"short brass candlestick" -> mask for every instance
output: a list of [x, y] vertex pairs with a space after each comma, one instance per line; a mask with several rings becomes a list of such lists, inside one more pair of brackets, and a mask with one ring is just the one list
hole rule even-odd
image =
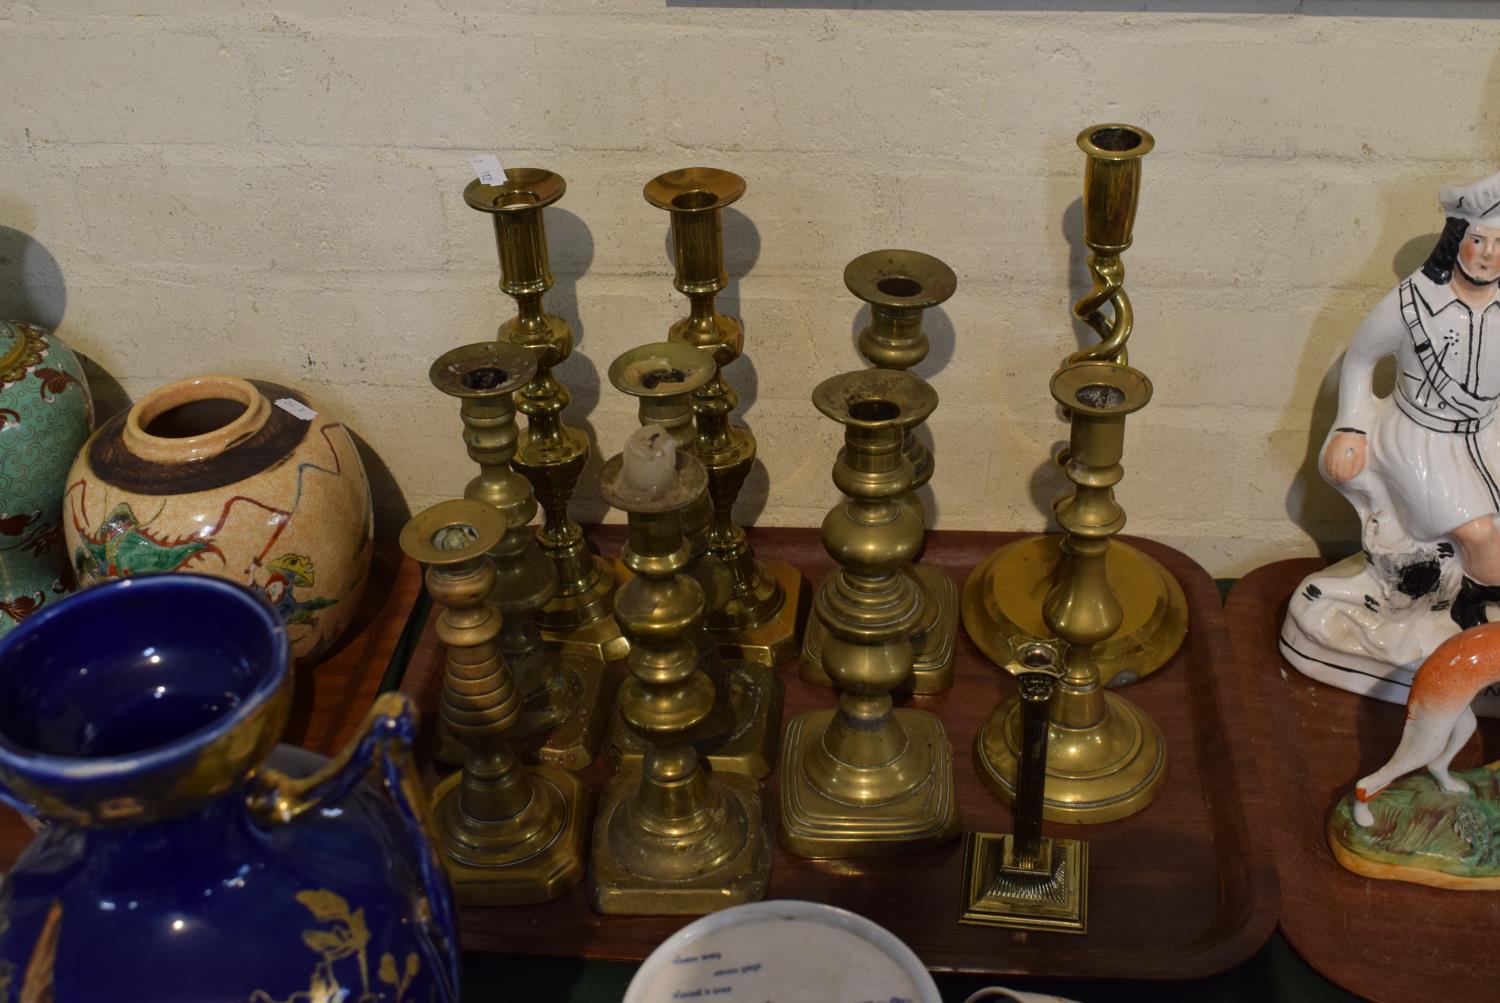
[[671, 325], [668, 338], [708, 351], [719, 370], [694, 396], [697, 456], [707, 468], [713, 515], [709, 527], [709, 552], [702, 560], [709, 583], [706, 623], [725, 657], [740, 658], [773, 667], [795, 652], [801, 586], [800, 574], [785, 563], [758, 561], [732, 515], [733, 505], [754, 463], [757, 443], [749, 430], [729, 422], [739, 398], [723, 377], [723, 369], [742, 354], [744, 332], [738, 319], [719, 313], [714, 300], [728, 282], [724, 267], [722, 210], [744, 195], [745, 180], [730, 172], [712, 168], [686, 168], [662, 174], [644, 186], [646, 201], [670, 212], [676, 288], [690, 298], [690, 314]]
[[[1107, 123], [1082, 130], [1076, 141], [1086, 156], [1084, 196], [1084, 235], [1094, 287], [1073, 306], [1074, 314], [1095, 329], [1104, 340], [1069, 356], [1064, 365], [1089, 360], [1127, 361], [1126, 345], [1133, 326], [1133, 310], [1123, 286], [1124, 268], [1120, 255], [1131, 245], [1140, 185], [1142, 160], [1155, 144], [1144, 128]], [[1187, 604], [1181, 586], [1161, 564], [1130, 545], [1117, 542], [1110, 548], [1106, 575], [1123, 608], [1116, 633], [1095, 649], [1094, 656], [1106, 685], [1117, 686], [1132, 682], [1162, 667], [1180, 647], [1187, 630]], [[1044, 599], [1066, 574], [1061, 565], [1060, 536], [1052, 534], [1028, 537], [1000, 548], [970, 577], [962, 602], [965, 629], [992, 660], [1002, 662], [1011, 635], [1051, 636], [1041, 612]], [[1064, 450], [1056, 459], [1065, 467], [1069, 458]]]
[[448, 647], [439, 717], [464, 751], [463, 768], [440, 783], [432, 794], [433, 811], [443, 856], [460, 902], [487, 905], [529, 904], [550, 900], [584, 877], [592, 795], [574, 775], [555, 767], [523, 767], [508, 743], [508, 733], [521, 716], [521, 699], [496, 640], [501, 633], [501, 613], [485, 600], [494, 585], [495, 572], [486, 553], [498, 545], [507, 530], [506, 518], [494, 507], [472, 499], [438, 503], [413, 518], [402, 531], [401, 544], [406, 553], [427, 566], [426, 585], [439, 609], [437, 636]]
[[572, 354], [573, 335], [566, 319], [543, 312], [542, 297], [553, 284], [542, 211], [564, 195], [564, 178], [546, 169], [507, 169], [505, 185], [491, 186], [476, 180], [467, 186], [464, 199], [472, 208], [492, 214], [502, 274], [500, 289], [516, 300], [518, 315], [501, 324], [496, 338], [534, 351], [537, 362], [536, 375], [517, 394], [516, 405], [529, 421], [511, 465], [531, 482], [545, 519], [536, 536], [542, 551], [556, 566], [559, 587], [538, 616], [545, 637], [568, 650], [607, 661], [623, 657], [627, 646], [610, 614], [616, 583], [608, 563], [587, 550], [581, 529], [568, 515], [568, 504], [590, 453], [586, 434], [563, 423], [562, 414], [571, 397], [552, 371]]
[[920, 518], [901, 500], [910, 487], [912, 466], [902, 453], [903, 428], [933, 411], [938, 396], [926, 382], [909, 373], [876, 369], [840, 375], [821, 382], [812, 393], [817, 410], [845, 426], [845, 444], [834, 467], [833, 481], [846, 496], [823, 521], [824, 547], [840, 566], [823, 581], [813, 605], [828, 634], [823, 646], [823, 662], [839, 691], [838, 708], [801, 714], [788, 726], [782, 759], [780, 837], [787, 851], [807, 857], [855, 857], [932, 846], [953, 836], [958, 828], [951, 751], [942, 725], [933, 714], [913, 709], [893, 710], [890, 692], [907, 680], [912, 662], [911, 634], [920, 614], [919, 587], [901, 570], [916, 554], [923, 540]]
[[640, 769], [619, 771], [606, 787], [595, 827], [589, 891], [592, 906], [604, 913], [686, 914], [707, 912], [763, 897], [770, 876], [771, 846], [758, 783], [738, 774], [713, 775], [704, 769], [691, 738], [714, 712], [714, 685], [699, 668], [704, 594], [695, 580], [682, 573], [692, 549], [681, 533], [680, 512], [707, 490], [705, 469], [693, 455], [664, 447], [650, 436], [669, 437], [657, 427], [647, 427], [627, 449], [643, 445], [656, 459], [671, 454], [674, 468], [653, 490], [645, 490], [620, 455], [610, 459], [602, 470], [600, 489], [607, 502], [628, 512], [629, 535], [622, 557], [634, 575], [618, 592], [615, 614], [632, 645], [627, 662], [630, 674], [620, 688], [619, 705], [623, 719], [647, 746]]
[[497, 577], [489, 599], [504, 617], [500, 643], [523, 699], [522, 714], [510, 737], [523, 760], [582, 770], [599, 752], [611, 696], [603, 661], [544, 644], [535, 618], [557, 589], [556, 566], [539, 551], [530, 523], [538, 508], [529, 482], [509, 467], [519, 442], [513, 393], [536, 377], [535, 353], [503, 341], [466, 345], [443, 354], [432, 365], [428, 378], [439, 391], [459, 399], [464, 441], [480, 472], [465, 488], [464, 496], [494, 506], [506, 519], [506, 532], [490, 553]]
[[[1125, 417], [1150, 401], [1151, 384], [1143, 374], [1122, 364], [1095, 361], [1071, 364], [1053, 375], [1051, 394], [1071, 415], [1070, 458], [1066, 471], [1076, 490], [1056, 508], [1065, 535], [1062, 546], [1067, 572], [1045, 598], [1043, 613], [1051, 633], [1068, 643], [1065, 674], [1051, 705], [1050, 745], [1045, 806], [1045, 817], [1059, 821], [1087, 823], [1113, 821], [1144, 809], [1159, 793], [1165, 780], [1166, 753], [1159, 730], [1146, 714], [1129, 701], [1103, 690], [1093, 649], [1116, 633], [1122, 610], [1106, 574], [1106, 555], [1126, 518], [1112, 490], [1121, 479]], [[980, 779], [1001, 797], [1012, 799], [1021, 747], [1020, 700], [1013, 700], [992, 713], [978, 735], [976, 757]]]
[[[1088, 844], [1080, 840], [1047, 838], [1042, 835], [1043, 804], [1048, 748], [1048, 707], [1057, 682], [1064, 675], [1057, 645], [1021, 639], [1015, 660], [1004, 667], [1016, 678], [1022, 711], [1022, 751], [1016, 783], [1015, 834], [970, 833], [965, 844], [964, 893], [959, 923], [1081, 934], [1087, 930]], [[982, 744], [975, 751], [982, 757]]]
[[[715, 708], [693, 743], [714, 770], [735, 772], [761, 779], [772, 771], [779, 734], [784, 688], [769, 667], [745, 660], [722, 660], [716, 644], [703, 632], [704, 649], [700, 654], [700, 665], [716, 689]], [[638, 399], [640, 424], [663, 427], [679, 449], [692, 453], [696, 439], [693, 425], [692, 394], [712, 379], [717, 367], [708, 353], [681, 342], [661, 342], [630, 349], [611, 364], [608, 377], [615, 388]], [[706, 492], [682, 511], [683, 530], [693, 552], [685, 572], [707, 588], [712, 587], [711, 576], [702, 559], [707, 552], [710, 509]], [[626, 725], [618, 712], [611, 719], [607, 741], [616, 766], [637, 766], [645, 745]], [[630, 573], [622, 567], [617, 574], [624, 581]]]
[[[925, 359], [929, 342], [920, 324], [924, 310], [947, 301], [956, 288], [956, 276], [943, 261], [917, 251], [890, 249], [869, 252], [848, 263], [844, 275], [846, 285], [855, 296], [870, 304], [871, 320], [858, 337], [860, 352], [877, 368], [905, 371]], [[903, 569], [921, 588], [921, 617], [912, 638], [915, 654], [910, 686], [915, 693], [941, 692], [951, 686], [958, 613], [958, 591], [954, 581], [941, 571], [914, 563]], [[930, 480], [935, 465], [930, 450], [915, 433], [921, 421], [904, 430], [903, 450], [915, 470], [912, 487], [904, 499], [925, 520], [925, 511], [916, 492]], [[813, 619], [805, 630], [800, 673], [807, 682], [831, 684], [822, 666], [821, 648], [827, 632]]]

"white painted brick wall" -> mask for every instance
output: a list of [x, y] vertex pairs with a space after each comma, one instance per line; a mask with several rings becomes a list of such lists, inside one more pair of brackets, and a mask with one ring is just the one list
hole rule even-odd
[[[265, 9], [241, 0], [0, 0], [0, 228], [0, 308], [48, 319], [128, 396], [188, 373], [221, 370], [290, 382], [341, 413], [390, 471], [377, 478], [385, 521], [459, 491], [469, 477], [453, 403], [426, 385], [427, 363], [444, 348], [488, 337], [505, 314], [489, 221], [462, 203], [469, 155], [492, 150], [507, 164], [549, 166], [568, 178], [569, 194], [548, 214], [556, 285], [548, 306], [576, 323], [578, 354], [561, 370], [576, 398], [569, 415], [611, 453], [634, 424], [633, 409], [601, 376], [616, 353], [662, 335], [684, 306], [671, 287], [665, 215], [640, 199], [640, 186], [658, 171], [701, 162], [745, 175], [750, 191], [728, 216], [729, 304], [745, 319], [750, 357], [731, 368], [765, 464], [746, 489], [741, 514], [764, 524], [816, 525], [836, 495], [828, 476], [839, 433], [807, 401], [818, 380], [858, 364], [852, 336], [863, 318], [840, 280], [847, 260], [877, 246], [912, 246], [944, 257], [960, 276], [959, 292], [930, 323], [935, 353], [921, 368], [943, 398], [930, 426], [938, 457], [933, 512], [943, 528], [1041, 528], [1058, 480], [1047, 456], [1066, 433], [1045, 392], [1049, 372], [1080, 337], [1067, 308], [1085, 284], [1078, 240], [1082, 161], [1072, 137], [1092, 121], [1129, 120], [1155, 132], [1127, 280], [1139, 319], [1131, 359], [1156, 382], [1155, 402], [1130, 424], [1122, 497], [1132, 530], [1179, 546], [1217, 574], [1238, 574], [1266, 560], [1349, 543], [1357, 527], [1343, 502], [1316, 478], [1310, 459], [1332, 416], [1331, 369], [1359, 318], [1421, 256], [1440, 225], [1435, 188], [1500, 168], [1500, 25], [1486, 3], [1408, 1], [1144, 3], [1145, 11], [1071, 10], [1127, 4], [953, 3], [954, 10], [894, 10], [884, 3], [795, 5], [645, 0], [306, 0]], [[586, 476], [576, 514], [590, 520], [606, 514]]]

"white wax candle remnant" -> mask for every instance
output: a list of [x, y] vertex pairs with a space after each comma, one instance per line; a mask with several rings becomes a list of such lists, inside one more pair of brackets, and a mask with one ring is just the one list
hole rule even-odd
[[623, 480], [628, 487], [645, 495], [658, 498], [674, 485], [676, 478], [676, 443], [665, 429], [653, 424], [641, 427], [627, 439], [623, 452]]

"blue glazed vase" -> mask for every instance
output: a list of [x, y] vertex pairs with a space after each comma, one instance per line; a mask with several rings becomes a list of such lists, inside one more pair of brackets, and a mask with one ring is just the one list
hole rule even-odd
[[66, 477], [76, 453], [88, 437], [92, 421], [92, 403], [82, 368], [74, 354], [49, 331], [23, 322], [0, 320], [0, 636], [45, 604], [71, 591], [72, 579], [63, 545], [61, 506]]
[[[120, 1000], [137, 1003], [446, 1003], [457, 999], [457, 945], [451, 891], [428, 839], [426, 801], [411, 760], [412, 714], [404, 697], [390, 693], [378, 699], [358, 737], [333, 761], [277, 744], [292, 698], [292, 680], [286, 629], [269, 604], [235, 583], [189, 574], [150, 576], [107, 583], [41, 609], [0, 641], [0, 800], [50, 822], [0, 884], [0, 1003]], [[373, 774], [385, 790], [362, 781]]]

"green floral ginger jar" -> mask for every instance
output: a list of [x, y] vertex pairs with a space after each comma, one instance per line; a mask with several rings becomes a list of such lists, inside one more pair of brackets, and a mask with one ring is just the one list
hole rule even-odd
[[92, 424], [92, 402], [80, 361], [57, 337], [45, 329], [19, 321], [0, 321], [0, 636], [47, 603], [73, 590], [61, 525], [61, 505], [67, 473]]

